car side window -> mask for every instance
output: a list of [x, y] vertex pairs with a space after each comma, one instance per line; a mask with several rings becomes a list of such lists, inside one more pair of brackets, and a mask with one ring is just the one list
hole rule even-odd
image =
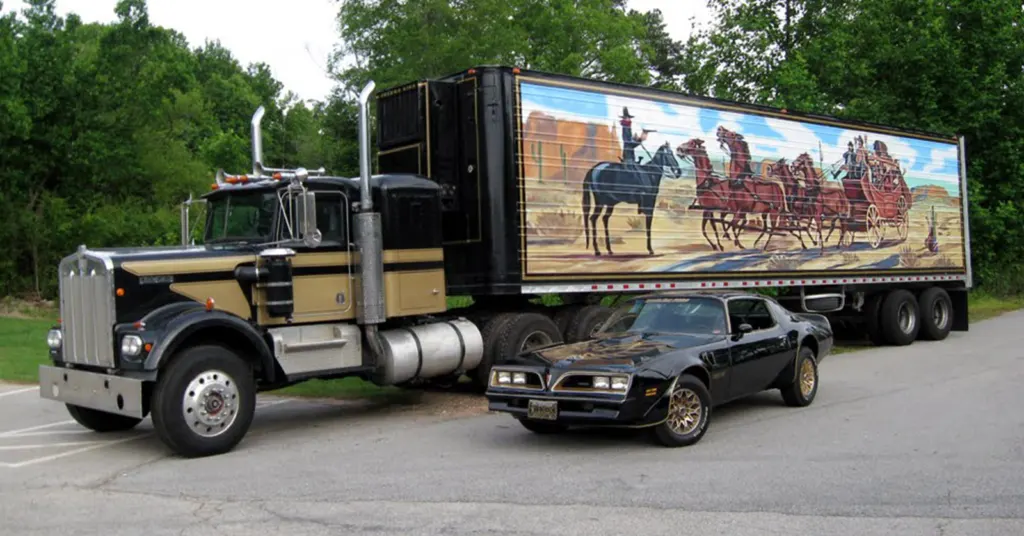
[[754, 331], [769, 329], [775, 327], [777, 323], [765, 301], [757, 298], [743, 298], [731, 300], [728, 302], [730, 321], [731, 325], [735, 331], [739, 325], [745, 323], [751, 325]]

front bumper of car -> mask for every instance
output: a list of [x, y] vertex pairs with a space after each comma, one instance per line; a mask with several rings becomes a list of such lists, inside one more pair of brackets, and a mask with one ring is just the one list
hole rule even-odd
[[[506, 413], [518, 418], [553, 422], [573, 426], [605, 426], [634, 427], [656, 424], [662, 420], [667, 412], [667, 393], [672, 383], [672, 379], [643, 377], [633, 373], [610, 372], [595, 370], [576, 370], [569, 372], [549, 374], [541, 368], [508, 366], [495, 366], [492, 370], [488, 388], [485, 393], [490, 411]], [[569, 379], [579, 380], [587, 377], [609, 377], [608, 388], [580, 386], [580, 381], [572, 388]], [[517, 383], [498, 383], [497, 378], [506, 373], [513, 377], [518, 373], [530, 377], [532, 381]], [[622, 376], [627, 378], [625, 388], [611, 389], [610, 376]]]

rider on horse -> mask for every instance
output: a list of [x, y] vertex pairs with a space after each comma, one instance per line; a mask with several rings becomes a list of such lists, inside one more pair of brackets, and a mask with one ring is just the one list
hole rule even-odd
[[649, 131], [645, 129], [638, 135], [632, 134], [632, 120], [633, 116], [630, 115], [627, 107], [624, 106], [620, 122], [622, 129], [623, 151], [622, 161], [628, 164], [639, 164], [641, 159], [635, 156], [635, 148], [641, 143], [646, 140]]

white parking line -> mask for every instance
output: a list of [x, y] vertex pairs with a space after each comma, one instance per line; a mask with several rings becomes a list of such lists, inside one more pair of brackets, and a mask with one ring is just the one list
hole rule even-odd
[[10, 431], [0, 432], [0, 438], [20, 435], [20, 434], [53, 427], [77, 422], [73, 420], [69, 420], [39, 425]]
[[101, 448], [115, 445], [149, 437], [152, 433], [147, 433], [143, 435], [135, 436], [113, 441], [106, 441], [65, 452], [43, 457], [36, 458], [14, 463], [0, 462], [0, 467], [11, 468], [13, 469], [50, 461], [65, 457], [74, 455]]
[[23, 445], [4, 445], [0, 446], [0, 451], [30, 450], [33, 449], [50, 448], [76, 446], [97, 444], [106, 442], [102, 441], [76, 441], [74, 442], [46, 443]]
[[34, 391], [38, 391], [39, 387], [38, 386], [34, 387], [13, 390], [0, 392], [0, 398], [13, 395], [31, 392]]

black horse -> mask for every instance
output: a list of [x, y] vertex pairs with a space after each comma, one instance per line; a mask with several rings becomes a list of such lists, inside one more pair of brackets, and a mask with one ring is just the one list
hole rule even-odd
[[[667, 167], [675, 179], [682, 175], [682, 171], [667, 141], [656, 152], [649, 162], [642, 164], [622, 162], [600, 162], [587, 172], [583, 181], [582, 203], [586, 240], [586, 246], [589, 247], [592, 239], [595, 255], [601, 255], [597, 243], [597, 234], [596, 225], [598, 217], [602, 214], [608, 253], [612, 254], [609, 235], [608, 222], [615, 206], [620, 203], [634, 203], [638, 205], [637, 213], [645, 215], [648, 254], [655, 254], [651, 245], [651, 229], [654, 210], [662, 178]], [[594, 196], [594, 213], [590, 213], [590, 195]]]

